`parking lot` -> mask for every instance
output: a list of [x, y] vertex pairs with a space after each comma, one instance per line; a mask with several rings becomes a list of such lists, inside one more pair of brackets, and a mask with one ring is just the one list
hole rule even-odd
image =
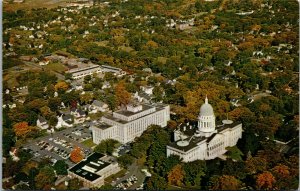
[[88, 128], [81, 126], [72, 127], [58, 132], [55, 132], [51, 135], [46, 136], [35, 140], [25, 145], [22, 147], [33, 155], [35, 159], [40, 160], [46, 157], [50, 159], [54, 164], [58, 160], [63, 160], [70, 166], [76, 165], [69, 160], [68, 160], [70, 153], [76, 146], [80, 147], [83, 152], [84, 152], [85, 156], [91, 154], [92, 150], [86, 146], [80, 143], [81, 142], [91, 138], [91, 133]]

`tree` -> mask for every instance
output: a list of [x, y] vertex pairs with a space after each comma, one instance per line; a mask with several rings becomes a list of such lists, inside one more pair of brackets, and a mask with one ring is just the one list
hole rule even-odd
[[67, 170], [68, 166], [65, 162], [64, 160], [58, 160], [54, 165], [53, 167], [57, 174], [60, 175], [66, 175], [68, 174]]
[[55, 91], [63, 91], [63, 92], [67, 90], [69, 87], [69, 86], [66, 82], [62, 81], [58, 82], [57, 82], [55, 86]]
[[242, 159], [243, 153], [239, 150], [237, 146], [232, 146], [234, 147], [226, 147], [227, 152], [226, 155], [227, 157], [232, 159], [236, 161], [241, 161]]
[[50, 186], [55, 184], [54, 183], [56, 176], [55, 178], [55, 173], [52, 167], [46, 166], [42, 168], [39, 173], [35, 178], [35, 184], [37, 189], [43, 189], [45, 186], [50, 185]]
[[205, 161], [197, 160], [195, 161], [187, 163], [184, 163], [183, 168], [183, 169], [185, 173], [184, 180], [183, 180], [185, 185], [188, 186], [194, 186], [199, 189], [201, 188], [201, 181], [202, 179], [205, 175], [206, 169], [206, 165]]
[[84, 157], [84, 155], [81, 149], [79, 148], [81, 147], [76, 147], [71, 151], [70, 156], [71, 161], [75, 163], [79, 163]]
[[48, 107], [52, 110], [50, 111], [56, 112], [61, 104], [62, 101], [61, 100], [59, 97], [52, 97], [54, 98], [49, 98], [48, 101]]
[[92, 76], [90, 75], [88, 75], [84, 77], [84, 83], [86, 84], [90, 82], [92, 78]]
[[182, 185], [184, 176], [185, 176], [185, 172], [183, 170], [182, 166], [179, 164], [177, 164], [177, 165], [173, 167], [171, 171], [169, 172], [167, 178], [168, 176], [168, 183], [171, 184], [175, 185], [180, 186]]
[[81, 93], [80, 98], [81, 103], [85, 103], [86, 104], [92, 101], [94, 97], [92, 93], [84, 93], [86, 94], [82, 94]]
[[237, 190], [241, 188], [242, 184], [240, 181], [233, 176], [225, 175], [221, 175], [223, 176], [214, 176], [210, 178], [210, 189], [215, 190]]
[[267, 171], [264, 172], [258, 175], [256, 181], [256, 185], [257, 189], [265, 189], [269, 190], [273, 189], [274, 185], [275, 181], [276, 183], [275, 177], [272, 175], [273, 174]]
[[124, 82], [120, 82], [116, 85], [115, 89], [115, 93], [117, 104], [118, 105], [126, 105], [130, 102], [131, 98], [131, 94], [125, 89], [125, 84]]
[[16, 136], [21, 137], [25, 137], [31, 130], [31, 129], [28, 124], [27, 122], [18, 122], [20, 123], [16, 123], [13, 127], [14, 133], [15, 131]]
[[57, 125], [58, 121], [57, 117], [55, 115], [51, 115], [53, 116], [50, 116], [49, 120], [49, 124], [51, 127], [55, 127]]
[[124, 168], [126, 168], [134, 162], [134, 158], [130, 155], [128, 154], [126, 154], [117, 158], [118, 163]]
[[74, 179], [69, 180], [68, 189], [71, 190], [78, 190], [83, 187], [83, 182], [77, 178], [72, 178]]
[[115, 148], [118, 144], [119, 142], [117, 140], [111, 139], [107, 139], [102, 141], [95, 147], [94, 152], [105, 154], [113, 155], [112, 154]]
[[156, 174], [152, 174], [152, 175], [146, 182], [145, 189], [148, 190], [165, 190], [167, 187], [167, 181], [163, 178], [159, 176]]

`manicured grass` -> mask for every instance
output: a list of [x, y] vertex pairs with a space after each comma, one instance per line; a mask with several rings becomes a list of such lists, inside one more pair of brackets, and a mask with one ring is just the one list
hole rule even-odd
[[48, 65], [44, 66], [46, 69], [58, 72], [59, 73], [63, 73], [67, 68], [67, 67], [60, 63], [49, 63]]
[[90, 139], [88, 139], [82, 142], [81, 143], [86, 146], [91, 148], [97, 145], [95, 143], [94, 144], [91, 137]]
[[116, 178], [120, 178], [124, 176], [126, 174], [127, 170], [125, 169], [123, 169], [117, 173], [110, 176], [105, 179], [105, 182], [110, 184], [113, 180], [116, 180]]

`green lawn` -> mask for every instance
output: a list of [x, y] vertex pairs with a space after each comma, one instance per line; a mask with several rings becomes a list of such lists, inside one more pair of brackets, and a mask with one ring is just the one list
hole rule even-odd
[[124, 176], [127, 171], [126, 169], [123, 169], [117, 173], [110, 176], [106, 178], [105, 177], [105, 182], [110, 184], [113, 180], [117, 180], [115, 179], [119, 177], [120, 178]]
[[91, 148], [97, 145], [95, 143], [94, 144], [91, 137], [90, 139], [88, 139], [82, 142], [81, 143], [86, 146]]
[[58, 72], [59, 73], [63, 73], [67, 68], [67, 67], [60, 63], [49, 63], [48, 65], [44, 66], [45, 68], [49, 70]]

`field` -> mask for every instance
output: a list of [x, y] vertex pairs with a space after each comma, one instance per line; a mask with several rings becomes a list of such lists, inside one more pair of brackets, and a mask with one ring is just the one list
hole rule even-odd
[[63, 64], [59, 63], [51, 63], [43, 67], [46, 69], [57, 72], [61, 74], [65, 71], [67, 70], [67, 66], [66, 68]]
[[44, 8], [48, 8], [48, 9], [60, 6], [64, 6], [67, 5], [67, 0], [24, 0], [24, 2], [22, 3], [13, 3], [3, 2], [3, 9], [6, 11], [13, 11], [21, 9], [29, 9]]

